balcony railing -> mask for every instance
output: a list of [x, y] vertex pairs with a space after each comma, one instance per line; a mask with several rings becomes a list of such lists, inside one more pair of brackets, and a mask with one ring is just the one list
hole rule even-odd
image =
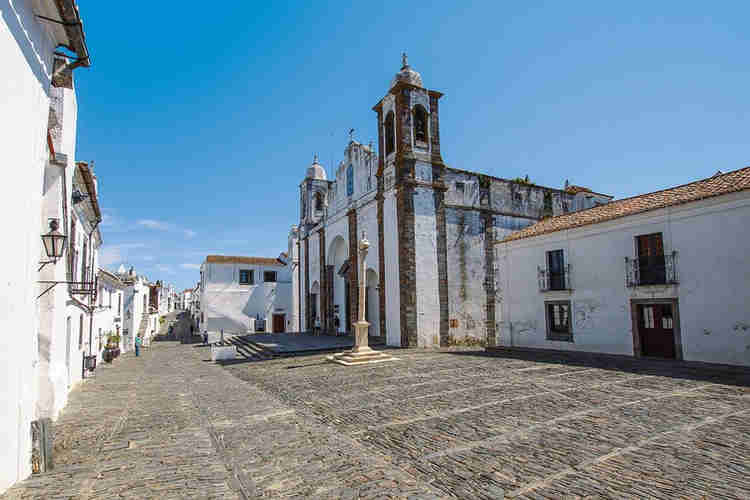
[[679, 283], [677, 264], [677, 252], [675, 250], [670, 254], [645, 257], [625, 258], [626, 270], [626, 287], [634, 287], [652, 285], [662, 285], [675, 284]]
[[563, 265], [563, 270], [558, 272], [547, 269], [540, 266], [538, 268], [538, 278], [539, 290], [543, 292], [547, 291], [566, 290], [571, 290], [570, 271], [570, 264]]

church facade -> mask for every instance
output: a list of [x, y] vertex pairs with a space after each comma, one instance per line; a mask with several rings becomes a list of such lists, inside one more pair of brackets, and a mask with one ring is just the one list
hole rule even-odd
[[[544, 218], [607, 203], [612, 198], [581, 188], [563, 190], [538, 186], [522, 180], [509, 180], [450, 167], [444, 163], [441, 154], [439, 103], [442, 93], [424, 87], [420, 74], [411, 68], [404, 57], [403, 66], [394, 78], [385, 96], [374, 106], [378, 127], [378, 149], [350, 140], [332, 181], [315, 158], [300, 186], [300, 221], [290, 232], [290, 251], [298, 263], [293, 275], [293, 302], [301, 331], [317, 330], [331, 335], [351, 332], [358, 308], [357, 285], [362, 278], [367, 286], [366, 314], [372, 336], [383, 336], [388, 345], [407, 347], [433, 347], [455, 345], [494, 345], [501, 325], [502, 274], [511, 270], [500, 269], [495, 256], [495, 242]], [[358, 276], [357, 243], [364, 233], [371, 243], [364, 276]]]

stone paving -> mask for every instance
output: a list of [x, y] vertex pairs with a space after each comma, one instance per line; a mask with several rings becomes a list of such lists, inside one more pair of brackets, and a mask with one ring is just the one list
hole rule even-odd
[[55, 471], [22, 482], [1, 498], [429, 498], [746, 498], [750, 497], [750, 383], [744, 376], [671, 376], [647, 367], [621, 370], [508, 356], [490, 357], [480, 353], [398, 350], [399, 362], [350, 368], [328, 363], [319, 355], [220, 366], [210, 363], [207, 347], [155, 341], [139, 359], [126, 355], [97, 371], [97, 376], [76, 389], [55, 427]]
[[519, 357], [494, 357], [472, 352], [431, 352], [411, 350], [398, 352], [401, 362], [352, 368], [325, 363], [321, 356], [228, 366], [227, 370], [248, 381], [341, 436], [353, 439], [369, 454], [379, 456], [444, 497], [475, 498], [693, 498], [750, 498], [750, 378], [746, 375], [677, 373], [666, 365], [651, 366], [634, 363], [627, 370], [611, 370], [601, 366], [543, 361]]

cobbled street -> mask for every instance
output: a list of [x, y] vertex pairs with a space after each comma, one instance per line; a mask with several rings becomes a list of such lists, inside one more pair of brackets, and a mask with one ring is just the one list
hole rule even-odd
[[745, 376], [660, 373], [657, 367], [633, 365], [622, 370], [512, 356], [492, 357], [478, 352], [398, 350], [399, 362], [350, 368], [325, 362], [323, 354], [220, 366], [210, 362], [208, 348], [165, 341], [153, 343], [139, 359], [127, 354], [97, 371], [96, 377], [76, 389], [55, 427], [55, 471], [28, 479], [9, 491], [3, 498], [241, 498], [270, 497], [329, 498], [581, 498], [750, 498], [750, 387]]

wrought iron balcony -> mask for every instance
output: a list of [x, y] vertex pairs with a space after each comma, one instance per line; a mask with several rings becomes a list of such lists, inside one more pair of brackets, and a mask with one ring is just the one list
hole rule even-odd
[[674, 251], [670, 254], [644, 257], [629, 258], [625, 257], [626, 271], [626, 287], [632, 287], [655, 285], [679, 284], [677, 265], [678, 252]]
[[563, 265], [563, 270], [558, 272], [549, 270], [549, 269], [538, 266], [538, 279], [539, 289], [541, 292], [552, 291], [558, 291], [571, 290], [570, 271], [570, 264]]

